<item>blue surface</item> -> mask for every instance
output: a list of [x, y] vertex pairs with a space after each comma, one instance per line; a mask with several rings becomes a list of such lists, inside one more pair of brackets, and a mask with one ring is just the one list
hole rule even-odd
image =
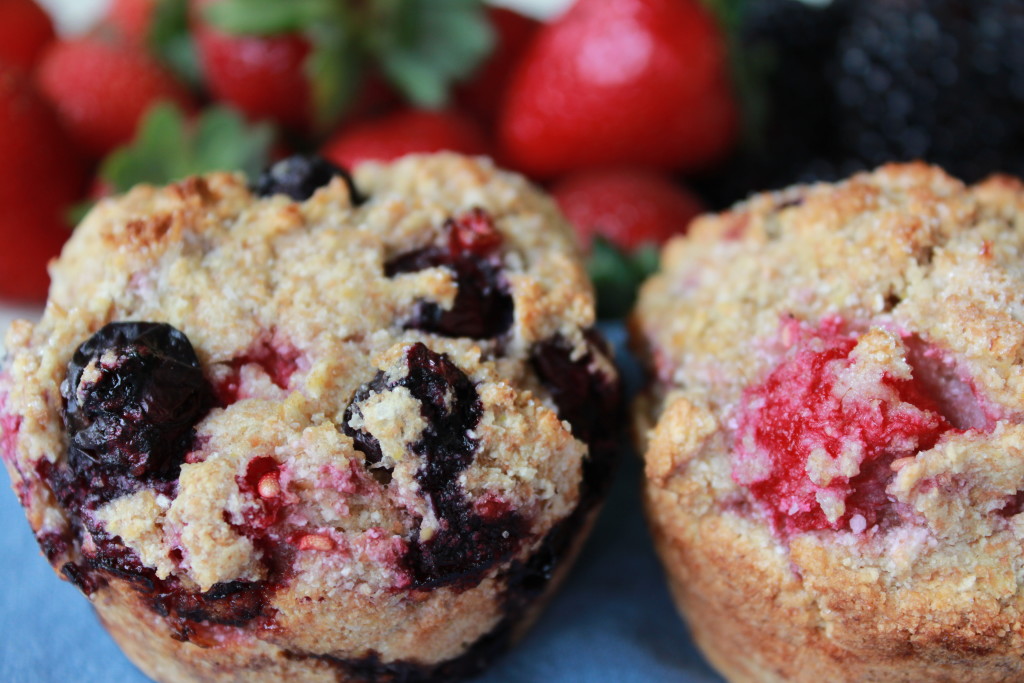
[[[626, 454], [608, 501], [594, 532], [563, 589], [524, 640], [481, 678], [480, 683], [505, 683], [533, 681], [598, 682], [678, 681], [688, 683], [713, 683], [721, 680], [698, 654], [674, 608], [642, 517], [639, 497], [641, 466], [635, 455]], [[0, 492], [0, 681], [7, 683], [110, 683], [144, 683], [147, 679], [123, 655], [98, 622], [86, 599], [68, 583], [59, 580], [41, 555], [14, 495], [8, 490]], [[621, 329], [611, 329], [610, 337], [621, 337]]]

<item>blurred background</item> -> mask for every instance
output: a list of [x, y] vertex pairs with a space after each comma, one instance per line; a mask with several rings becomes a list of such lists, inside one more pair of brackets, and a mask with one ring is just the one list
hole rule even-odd
[[[80, 32], [89, 28], [100, 20], [114, 0], [38, 0], [38, 4], [47, 10], [54, 19], [58, 32], [65, 34]], [[538, 18], [548, 18], [560, 13], [571, 4], [572, 0], [496, 0], [487, 4], [511, 8], [521, 13]]]
[[636, 285], [656, 263], [656, 247], [703, 211], [721, 209], [755, 191], [843, 176], [890, 161], [925, 159], [970, 183], [997, 171], [1024, 175], [1024, 3], [1019, 0], [591, 0], [292, 0], [0, 0], [0, 239], [0, 330], [14, 313], [34, 314], [46, 297], [46, 264], [94, 203], [142, 182], [163, 183], [219, 168], [254, 172], [278, 157], [297, 152], [322, 154], [342, 166], [443, 149], [492, 156], [502, 165], [524, 173], [553, 192], [586, 248], [605, 319], [621, 317], [631, 304]]

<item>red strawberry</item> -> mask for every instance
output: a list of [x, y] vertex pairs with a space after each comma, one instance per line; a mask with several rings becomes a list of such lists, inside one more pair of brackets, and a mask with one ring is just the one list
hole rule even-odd
[[385, 117], [345, 127], [323, 147], [322, 155], [345, 168], [352, 168], [366, 160], [390, 160], [412, 153], [425, 153], [446, 150], [470, 154], [483, 154], [487, 152], [487, 146], [482, 133], [476, 123], [464, 115], [450, 111], [437, 112], [411, 109], [394, 113]]
[[203, 17], [203, 8], [221, 0], [191, 0], [192, 27], [206, 83], [215, 98], [231, 104], [254, 120], [269, 119], [295, 129], [307, 129], [313, 119], [313, 92], [303, 68], [312, 47], [304, 37], [296, 33], [268, 36], [230, 35], [211, 26]]
[[84, 37], [55, 43], [43, 57], [37, 76], [42, 92], [56, 109], [76, 141], [86, 150], [99, 157], [132, 139], [139, 121], [152, 104], [167, 99], [190, 111], [193, 107], [192, 98], [184, 86], [139, 47], [123, 42], [109, 42], [96, 38]]
[[5, 161], [0, 167], [0, 240], [0, 297], [30, 301], [40, 301], [45, 298], [48, 279], [45, 268], [47, 260], [57, 254], [61, 245], [70, 233], [64, 222], [64, 214], [70, 204], [80, 197], [86, 181], [85, 165], [61, 128], [55, 115], [33, 89], [31, 81], [19, 68], [0, 63], [0, 157]]
[[489, 58], [477, 69], [472, 80], [456, 89], [456, 96], [460, 106], [477, 115], [482, 121], [490, 123], [496, 120], [500, 112], [501, 102], [510, 76], [525, 50], [541, 25], [535, 20], [504, 8], [488, 8], [488, 15], [496, 34], [495, 47]]
[[352, 102], [344, 111], [338, 127], [373, 117], [377, 117], [392, 112], [402, 104], [403, 96], [376, 69], [370, 69], [365, 74], [362, 82]]
[[55, 37], [54, 29], [48, 14], [32, 0], [0, 0], [0, 60], [29, 70], [36, 62], [44, 49]]
[[711, 14], [696, 0], [580, 0], [561, 18], [542, 29], [528, 49], [510, 85], [500, 126], [501, 139], [511, 162], [534, 175], [547, 176], [596, 165], [635, 164], [686, 170], [698, 168], [721, 157], [735, 140], [738, 115], [728, 79], [725, 41]]
[[604, 237], [620, 248], [633, 250], [644, 244], [660, 245], [673, 235], [685, 232], [690, 221], [704, 210], [700, 201], [691, 193], [657, 172], [640, 169], [617, 168], [613, 169], [584, 171], [564, 178], [553, 187], [552, 192], [564, 214], [575, 227], [581, 242], [588, 248], [596, 235]]
[[115, 28], [124, 39], [138, 45], [145, 45], [152, 25], [157, 0], [113, 0], [110, 5], [105, 18], [105, 23]]

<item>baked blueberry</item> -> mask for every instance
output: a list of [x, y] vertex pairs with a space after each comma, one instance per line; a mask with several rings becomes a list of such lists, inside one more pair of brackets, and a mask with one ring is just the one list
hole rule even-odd
[[446, 309], [437, 303], [429, 301], [417, 302], [410, 317], [404, 322], [406, 327], [457, 337], [492, 338], [505, 333], [513, 323], [513, 301], [504, 278], [500, 257], [501, 235], [495, 228], [489, 215], [481, 209], [477, 208], [467, 213], [446, 221], [447, 245], [440, 247], [428, 247], [405, 253], [388, 262], [385, 267], [386, 274], [390, 276], [438, 267], [443, 267], [452, 271], [458, 284], [458, 291], [451, 307]]
[[60, 392], [64, 400], [64, 421], [69, 437], [68, 460], [70, 468], [77, 473], [99, 468], [141, 479], [174, 478], [192, 444], [194, 426], [213, 405], [213, 395], [190, 342], [181, 332], [167, 324], [142, 322], [115, 322], [104, 326], [77, 349], [70, 363]]
[[349, 172], [319, 156], [294, 155], [277, 162], [262, 172], [253, 185], [253, 192], [259, 197], [267, 197], [277, 194], [283, 194], [297, 201], [304, 201], [310, 198], [315, 191], [326, 185], [335, 177], [341, 177], [348, 188], [350, 197], [354, 204], [361, 204], [365, 199], [358, 191]]

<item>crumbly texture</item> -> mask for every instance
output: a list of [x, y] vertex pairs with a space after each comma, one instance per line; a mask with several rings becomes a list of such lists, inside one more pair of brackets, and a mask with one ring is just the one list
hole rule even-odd
[[[51, 270], [53, 287], [40, 323], [15, 323], [6, 340], [9, 357], [0, 368], [0, 447], [15, 490], [53, 566], [89, 593], [102, 618], [144, 670], [158, 680], [240, 680], [263, 670], [311, 679], [348, 680], [408, 666], [421, 674], [458, 657], [528, 607], [513, 592], [538, 553], [550, 552], [553, 530], [582, 525], [593, 510], [583, 472], [594, 457], [559, 407], [548, 380], [535, 370], [539, 345], [555, 340], [566, 356], [613, 387], [615, 369], [585, 333], [594, 323], [594, 297], [568, 227], [551, 201], [519, 176], [498, 171], [486, 160], [442, 154], [360, 166], [353, 178], [366, 202], [356, 205], [344, 180], [336, 178], [306, 201], [254, 196], [241, 176], [218, 173], [162, 188], [140, 187], [120, 198], [100, 202], [78, 229]], [[167, 322], [188, 338], [219, 401], [196, 425], [193, 444], [173, 481], [137, 488], [88, 508], [62, 499], [54, 484], [69, 466], [61, 387], [76, 348], [110, 321]], [[481, 208], [501, 237], [495, 265], [513, 306], [507, 331], [480, 339], [433, 332], [409, 324], [425, 301], [443, 311], [453, 308], [460, 285], [455, 270], [441, 266], [389, 270], [388, 264], [418, 250], [447, 249], [449, 220]], [[429, 452], [431, 406], [416, 383], [417, 352], [468, 380], [476, 418], [460, 443], [467, 459], [456, 467]], [[452, 543], [497, 526], [499, 534], [461, 577], [421, 571], [416, 563], [435, 536]], [[261, 596], [218, 619], [187, 607], [195, 595], [221, 606], [252, 589]], [[186, 601], [154, 603], [153, 584], [173, 587]], [[443, 410], [469, 410], [450, 386], [437, 401]], [[555, 558], [534, 572], [545, 581], [571, 542], [558, 540]], [[429, 490], [438, 467], [447, 477], [440, 492]], [[126, 565], [145, 572], [145, 582], [117, 568]]]
[[645, 285], [631, 323], [633, 342], [656, 380], [636, 405], [636, 427], [646, 461], [645, 506], [678, 606], [710, 661], [732, 681], [1006, 681], [1024, 678], [1024, 424], [1024, 184], [1001, 176], [969, 188], [932, 166], [888, 165], [839, 184], [806, 186], [754, 197], [724, 214], [702, 217], [663, 250], [660, 272]]

